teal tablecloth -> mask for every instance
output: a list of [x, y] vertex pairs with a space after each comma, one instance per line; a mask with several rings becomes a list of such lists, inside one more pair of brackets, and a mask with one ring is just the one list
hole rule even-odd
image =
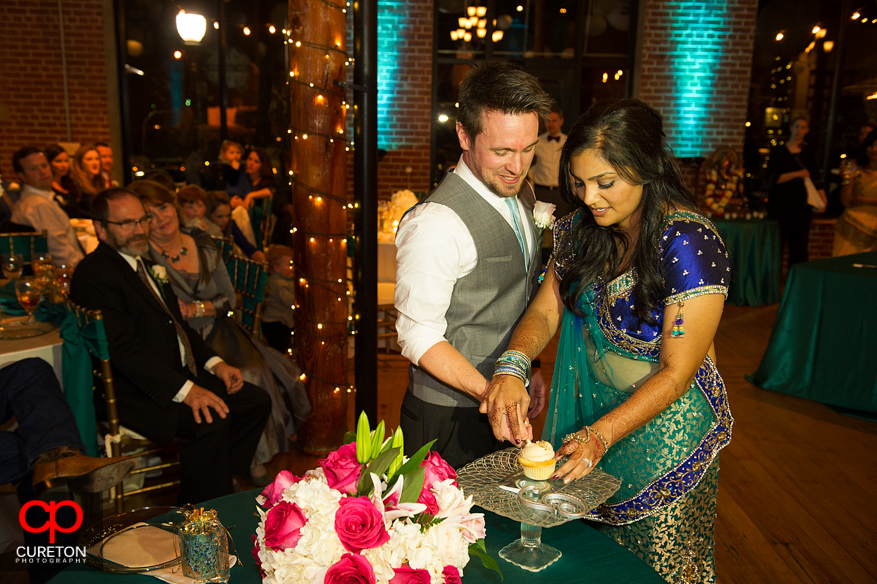
[[[626, 583], [649, 584], [667, 584], [656, 572], [631, 552], [582, 522], [574, 521], [555, 527], [543, 530], [543, 541], [562, 551], [563, 557], [551, 566], [536, 574], [525, 571], [499, 558], [497, 551], [520, 536], [520, 523], [487, 512], [487, 550], [499, 563], [504, 577], [503, 584], [532, 584], [536, 582], [546, 582], [587, 584]], [[231, 571], [230, 584], [260, 584], [261, 578], [251, 552], [251, 537], [258, 523], [254, 499], [260, 491], [256, 490], [204, 502], [203, 507], [216, 509], [220, 520], [230, 530], [241, 561]], [[144, 575], [115, 575], [80, 566], [68, 568], [50, 581], [51, 584], [154, 584], [159, 581]], [[464, 571], [463, 583], [501, 582], [497, 572], [485, 570], [478, 558], [472, 558]]]
[[732, 275], [727, 304], [741, 306], [745, 305], [758, 306], [776, 303], [780, 298], [781, 258], [781, 241], [778, 223], [772, 219], [750, 220], [737, 219], [733, 220], [713, 218], [712, 220], [724, 242], [728, 251], [732, 269]]
[[877, 367], [874, 350], [877, 345], [877, 268], [856, 268], [853, 264], [877, 265], [877, 251], [793, 265], [768, 346], [756, 373], [749, 378], [751, 382], [762, 388], [793, 395], [839, 407], [877, 414]]

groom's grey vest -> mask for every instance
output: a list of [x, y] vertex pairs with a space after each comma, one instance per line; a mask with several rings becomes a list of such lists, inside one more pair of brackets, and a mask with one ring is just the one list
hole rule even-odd
[[[460, 177], [449, 172], [441, 183], [424, 202], [444, 205], [457, 214], [466, 226], [474, 241], [478, 263], [472, 272], [456, 281], [446, 315], [447, 327], [445, 337], [487, 380], [491, 379], [495, 361], [507, 348], [512, 332], [520, 320], [534, 293], [541, 266], [541, 250], [537, 250], [529, 271], [525, 271], [523, 254], [514, 230], [498, 211], [489, 204]], [[409, 370], [409, 391], [425, 402], [448, 407], [479, 407], [478, 401], [436, 379], [419, 367], [412, 365]], [[531, 233], [536, 231], [533, 223], [532, 206], [525, 205], [526, 213], [523, 219], [531, 224]]]

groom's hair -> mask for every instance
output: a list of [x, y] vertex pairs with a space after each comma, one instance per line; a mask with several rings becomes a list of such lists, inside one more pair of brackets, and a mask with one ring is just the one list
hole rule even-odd
[[473, 142], [483, 130], [483, 113], [487, 111], [495, 111], [503, 114], [518, 115], [534, 113], [542, 120], [548, 117], [553, 101], [552, 97], [542, 89], [537, 79], [517, 65], [507, 61], [490, 61], [473, 67], [460, 85], [457, 120]]

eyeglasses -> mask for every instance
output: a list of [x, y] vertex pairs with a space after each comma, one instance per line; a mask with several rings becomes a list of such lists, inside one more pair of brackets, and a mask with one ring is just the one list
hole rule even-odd
[[128, 220], [120, 222], [111, 221], [107, 220], [106, 223], [118, 225], [122, 229], [128, 231], [133, 231], [138, 224], [145, 229], [147, 227], [151, 224], [153, 218], [151, 215], [147, 215], [138, 220]]

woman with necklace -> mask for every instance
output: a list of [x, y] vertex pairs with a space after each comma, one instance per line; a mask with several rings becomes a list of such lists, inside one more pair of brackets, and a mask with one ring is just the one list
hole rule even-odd
[[824, 202], [826, 197], [821, 182], [817, 177], [818, 168], [814, 151], [803, 141], [809, 130], [809, 124], [803, 116], [793, 120], [790, 126], [790, 136], [785, 144], [780, 144], [771, 149], [767, 170], [767, 174], [770, 185], [767, 207], [769, 216], [779, 222], [783, 241], [788, 241], [789, 260], [790, 264], [808, 261], [808, 245], [812, 212], [808, 202], [805, 178], [811, 178]]
[[871, 131], [863, 142], [860, 153], [856, 160], [857, 167], [845, 169], [842, 176], [840, 198], [846, 209], [836, 223], [836, 231], [832, 253], [834, 257], [877, 250], [877, 131]]
[[172, 194], [159, 184], [148, 181], [136, 181], [128, 187], [140, 197], [152, 219], [149, 230], [150, 254], [154, 262], [165, 267], [169, 281], [180, 303], [181, 313], [191, 328], [198, 331], [216, 353], [229, 364], [239, 368], [245, 380], [266, 390], [272, 399], [272, 414], [260, 441], [251, 468], [252, 479], [257, 486], [264, 486], [269, 479], [263, 466], [278, 453], [288, 451], [289, 439], [302, 424], [310, 412], [310, 405], [300, 378], [301, 371], [292, 360], [262, 343], [227, 314], [235, 307], [235, 292], [218, 248], [207, 234], [197, 229], [186, 232], [181, 231], [177, 208]]

